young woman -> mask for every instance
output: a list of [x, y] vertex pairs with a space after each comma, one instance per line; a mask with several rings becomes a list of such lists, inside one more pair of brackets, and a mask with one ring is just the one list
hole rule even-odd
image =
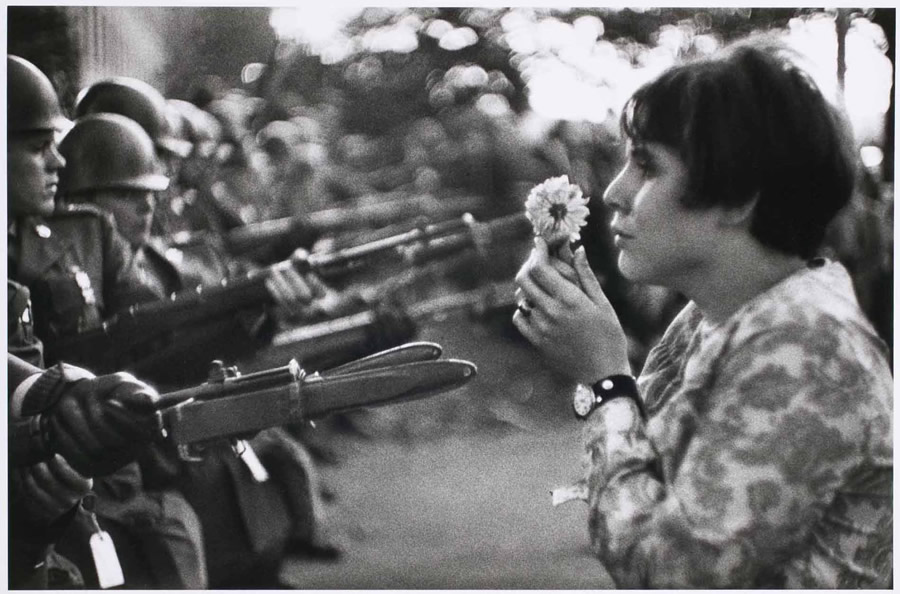
[[551, 255], [541, 239], [517, 276], [520, 305], [512, 320], [524, 336], [576, 383], [574, 411], [585, 420], [586, 480], [574, 492], [589, 502], [589, 529], [594, 551], [620, 587], [799, 587], [804, 588], [887, 587], [892, 568], [892, 379], [885, 348], [859, 308], [846, 270], [838, 263], [815, 257], [827, 225], [849, 199], [854, 179], [853, 145], [843, 121], [783, 47], [745, 42], [706, 59], [672, 68], [638, 90], [624, 107], [620, 126], [628, 142], [628, 160], [603, 197], [616, 214], [611, 222], [621, 272], [629, 280], [678, 290], [690, 300], [649, 356], [638, 380], [631, 376], [624, 332], [588, 264], [583, 249]]

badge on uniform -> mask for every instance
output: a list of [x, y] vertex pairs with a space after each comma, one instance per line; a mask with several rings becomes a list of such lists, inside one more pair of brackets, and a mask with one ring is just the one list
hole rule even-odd
[[172, 247], [168, 247], [165, 251], [164, 255], [166, 259], [176, 266], [182, 263], [184, 259], [184, 253], [182, 250]]
[[70, 269], [74, 277], [76, 283], [81, 291], [85, 304], [90, 305], [96, 305], [96, 298], [89, 275], [78, 266], [74, 265]]

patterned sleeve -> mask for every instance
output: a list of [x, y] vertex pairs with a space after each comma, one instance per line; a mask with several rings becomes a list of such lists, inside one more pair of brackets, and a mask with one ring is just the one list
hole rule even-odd
[[660, 462], [634, 404], [618, 399], [594, 412], [585, 428], [590, 506], [589, 526], [593, 549], [620, 587], [684, 588], [748, 587], [778, 579], [771, 574], [804, 545], [814, 524], [851, 467], [859, 461], [862, 428], [854, 412], [859, 393], [866, 393], [865, 380], [853, 358], [836, 344], [823, 344], [840, 332], [824, 332], [798, 324], [755, 336], [716, 362], [715, 380], [702, 391], [682, 392], [676, 398], [690, 398], [694, 413], [679, 418], [681, 440], [666, 464], [673, 476], [661, 477]]

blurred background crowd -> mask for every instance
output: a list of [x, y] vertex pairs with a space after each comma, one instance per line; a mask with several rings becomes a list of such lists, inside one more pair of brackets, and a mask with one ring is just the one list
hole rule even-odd
[[[432, 436], [468, 428], [530, 424], [522, 418], [565, 407], [542, 402], [555, 381], [511, 325], [513, 277], [531, 247], [528, 229], [472, 225], [521, 214], [529, 189], [551, 176], [567, 175], [590, 199], [591, 216], [581, 238], [592, 264], [628, 332], [635, 371], [683, 302], [683, 297], [655, 287], [630, 285], [619, 275], [601, 195], [625, 158], [618, 117], [623, 102], [642, 84], [681, 59], [707, 54], [736, 38], [763, 31], [782, 38], [800, 52], [822, 90], [846, 109], [858, 143], [859, 177], [853, 200], [829, 232], [826, 251], [851, 271], [862, 307], [889, 346], [893, 337], [893, 217], [895, 9], [694, 8], [351, 8], [338, 5], [318, 8], [53, 6], [12, 6], [7, 9], [8, 52], [31, 61], [52, 80], [71, 127], [78, 118], [76, 104], [86, 104], [82, 90], [110, 77], [127, 77], [150, 85], [164, 102], [165, 118], [141, 123], [153, 139], [170, 184], [157, 194], [151, 236], [164, 239], [160, 252], [175, 264], [188, 257], [221, 264], [220, 281], [295, 256], [298, 246], [315, 258], [439, 224], [464, 222], [465, 250], [408, 251], [400, 264], [369, 263], [350, 274], [321, 275], [327, 288], [315, 314], [279, 315], [263, 333], [265, 341], [227, 342], [213, 334], [180, 337], [135, 355], [135, 374], [162, 387], [178, 387], [202, 381], [210, 353], [239, 364], [244, 372], [269, 368], [297, 356], [310, 370], [327, 367], [415, 337], [439, 342], [449, 352], [477, 363], [480, 376], [458, 395], [419, 406], [343, 415], [317, 427], [291, 428], [321, 466], [336, 464], [340, 454], [333, 435]], [[337, 555], [340, 548], [317, 542], [306, 554]], [[326, 484], [316, 493], [327, 501], [341, 495]]]

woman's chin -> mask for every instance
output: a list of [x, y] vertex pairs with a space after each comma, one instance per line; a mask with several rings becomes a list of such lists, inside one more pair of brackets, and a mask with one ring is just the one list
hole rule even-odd
[[617, 263], [619, 271], [625, 279], [634, 282], [641, 282], [640, 268], [636, 266], [632, 258], [620, 251]]

